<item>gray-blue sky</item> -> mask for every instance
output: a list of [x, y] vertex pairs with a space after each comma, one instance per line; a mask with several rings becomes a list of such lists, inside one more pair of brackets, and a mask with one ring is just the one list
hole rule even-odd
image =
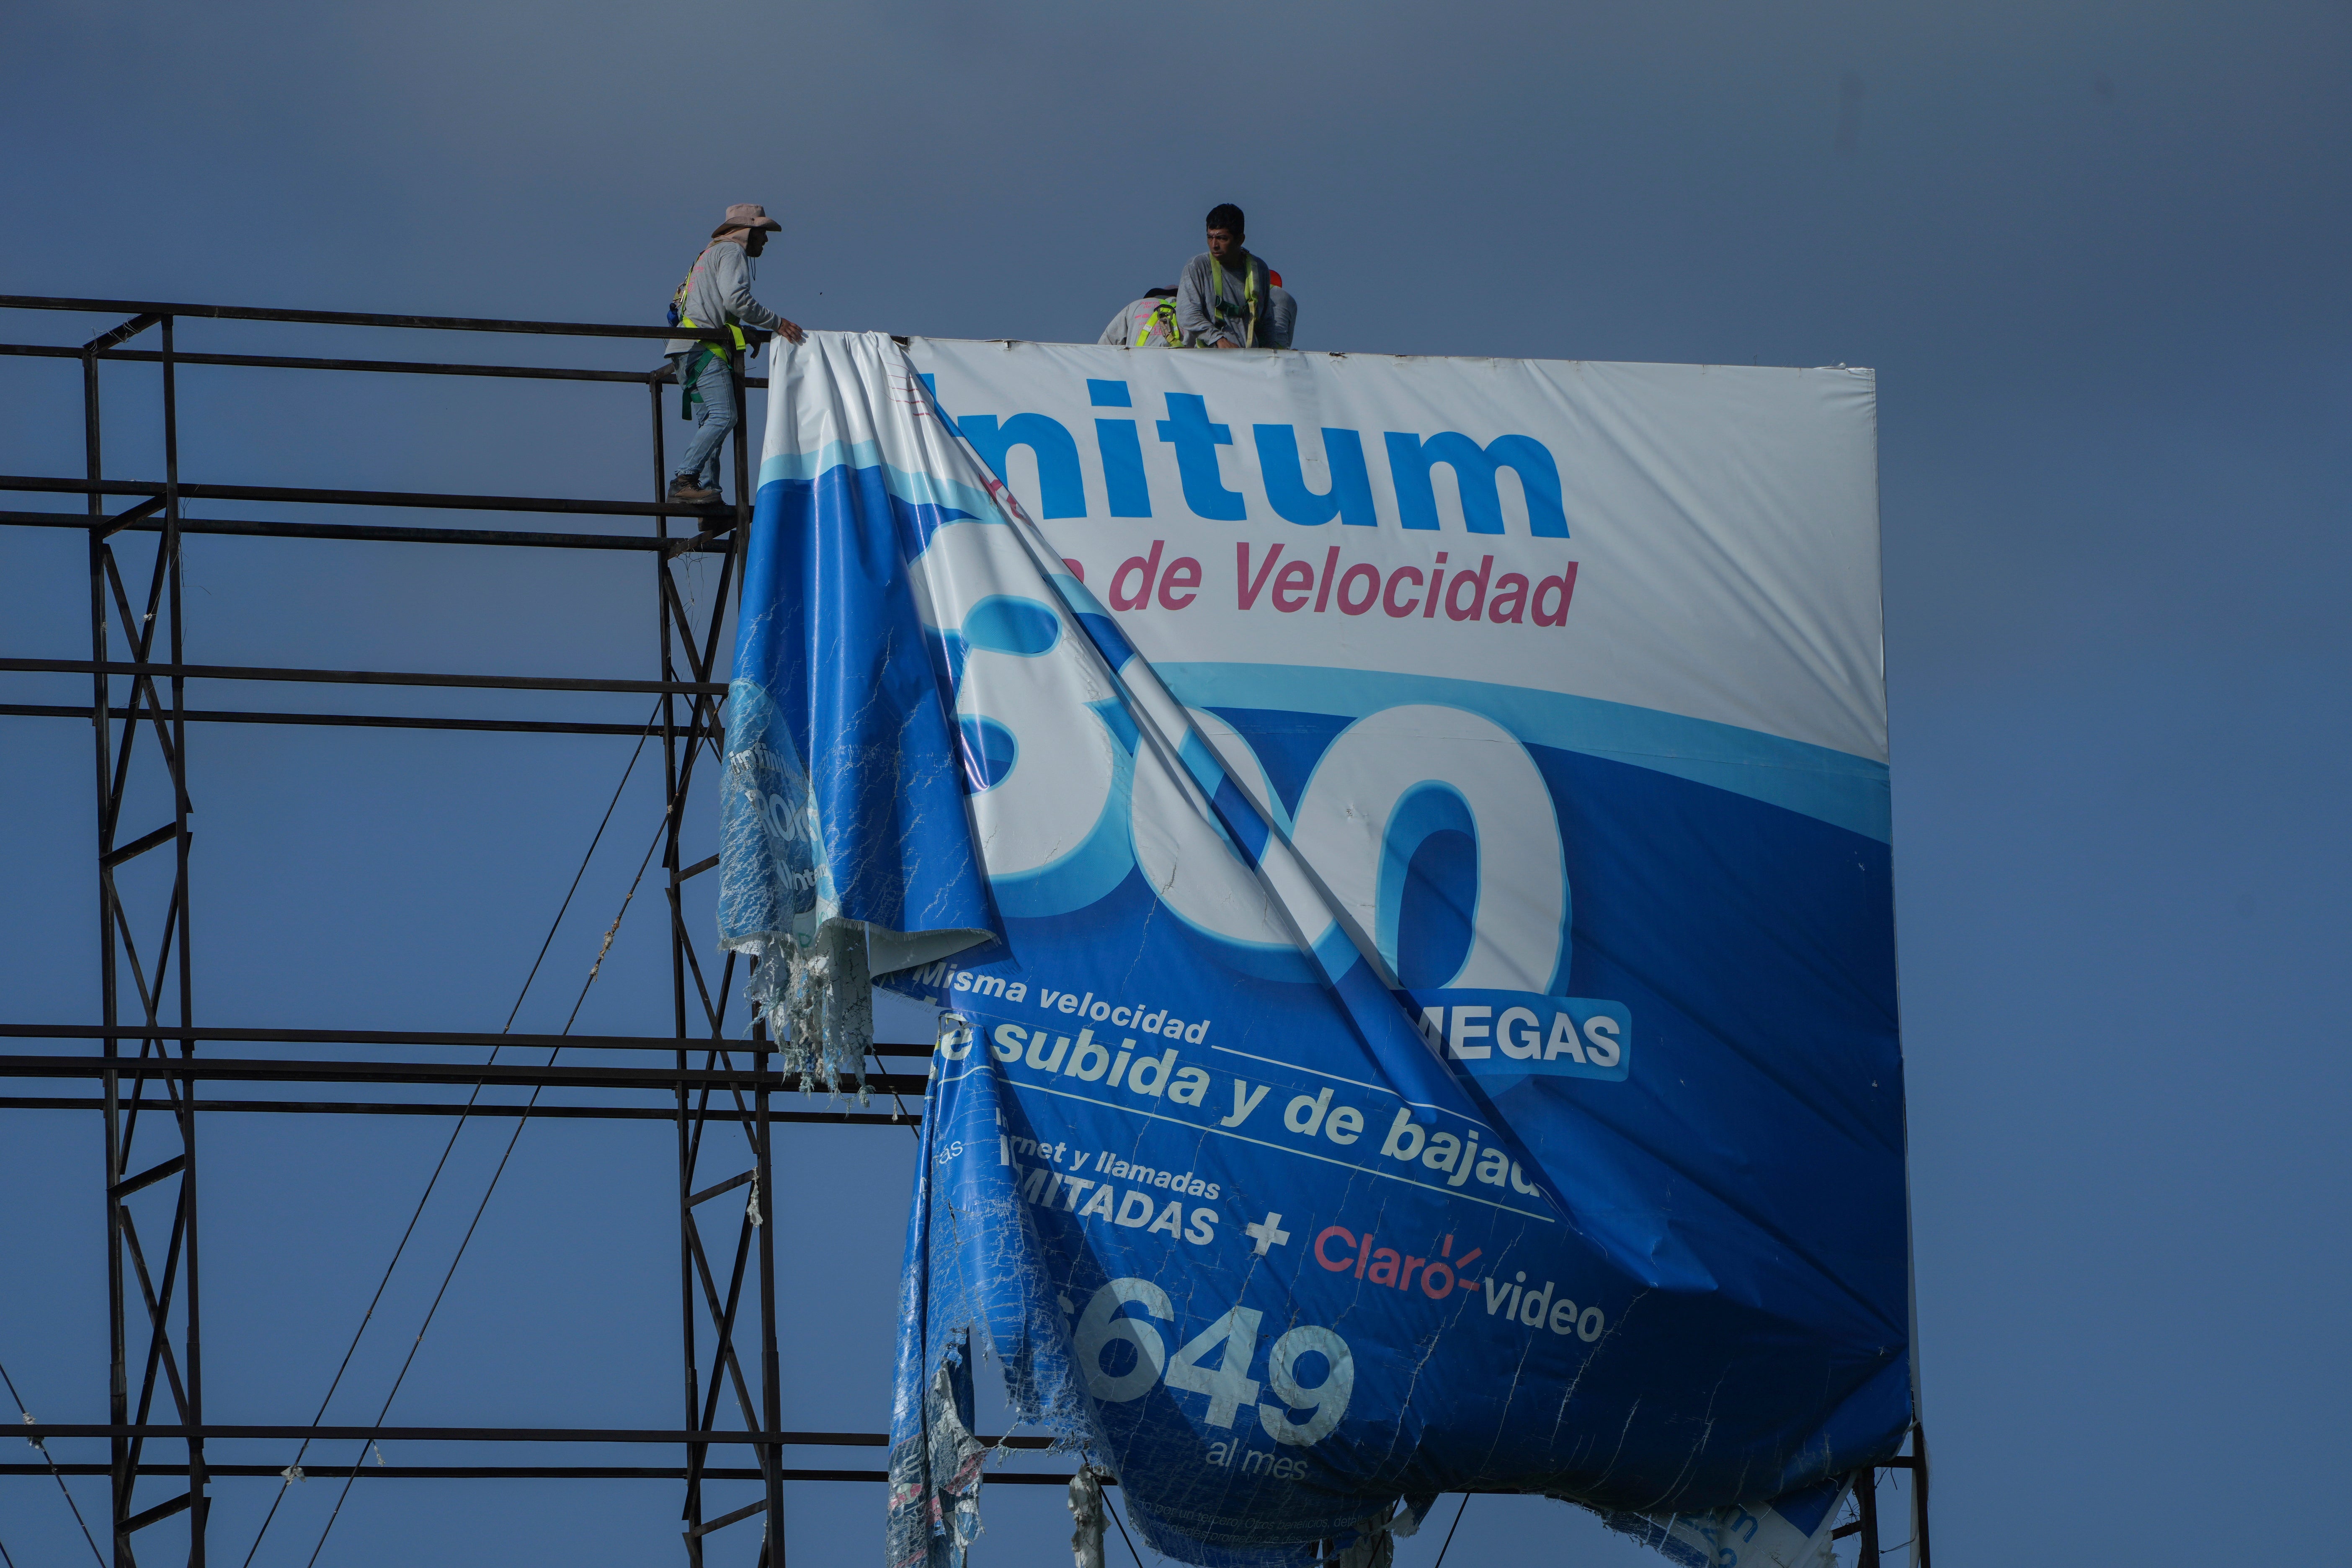
[[[1143, 286], [1172, 280], [1211, 203], [1234, 199], [1300, 300], [1304, 348], [1664, 361], [1872, 363], [1879, 372], [1899, 909], [1926, 1393], [1947, 1558], [2201, 1563], [2243, 1547], [2250, 1505], [2325, 1497], [2347, 1455], [2332, 1393], [2344, 1385], [2345, 916], [2351, 390], [2352, 6], [2091, 5], [985, 6], [57, 5], [24, 0], [0, 20], [0, 274], [8, 291], [650, 321], [725, 202], [762, 200], [788, 224], [760, 271], [761, 297], [808, 325], [1084, 341]], [[626, 752], [626, 742], [222, 730], [198, 753], [199, 1005], [221, 1020], [496, 1026]], [[663, 1139], [597, 1141], [576, 1124], [534, 1127], [396, 1415], [667, 1425], [676, 1398]], [[651, 619], [642, 565], [211, 541], [191, 548], [192, 658], [229, 661], [642, 675]], [[225, 1420], [305, 1415], [438, 1139], [430, 1127], [226, 1122], [209, 1173], [214, 1409]], [[189, 388], [187, 473], [223, 481], [639, 494], [644, 405], [604, 389], [332, 387], [219, 372]], [[45, 1419], [103, 1414], [95, 1148], [86, 1131], [15, 1113], [0, 1123], [0, 1352]], [[811, 1204], [786, 1216], [806, 1375], [788, 1425], [878, 1426], [906, 1153], [877, 1134], [827, 1132], [795, 1143]], [[86, 731], [2, 720], [0, 985], [10, 1018], [84, 1018], [91, 1007]], [[616, 1563], [669, 1551], [673, 1494], [658, 1483], [478, 1490], [362, 1489], [322, 1563], [412, 1562], [420, 1553]], [[77, 655], [79, 542], [0, 536], [0, 653]], [[0, 471], [77, 470], [72, 384], [56, 366], [0, 363]], [[1570, 1545], [1580, 1562], [1626, 1558], [1549, 1503], [1476, 1502], [1455, 1559]], [[583, 1026], [663, 1028], [657, 926], [636, 912]], [[556, 951], [573, 986], [643, 848], [643, 775]], [[795, 1488], [795, 1541], [826, 1562], [876, 1550], [878, 1502]], [[69, 1520], [31, 1483], [0, 1480], [0, 1537], [22, 1561], [68, 1561]], [[986, 1559], [1049, 1562], [1058, 1503], [1000, 1488]], [[110, 395], [120, 474], [152, 471], [135, 372]], [[401, 356], [459, 345], [338, 335], [352, 351]], [[587, 1355], [593, 1378], [532, 1368], [541, 1347]], [[65, 321], [13, 317], [5, 336], [68, 341]], [[636, 365], [634, 349], [499, 348]], [[223, 1489], [227, 1542], [262, 1492]], [[468, 1182], [496, 1155], [487, 1131], [462, 1146]], [[560, 1023], [555, 987], [535, 994], [525, 1025]], [[320, 1486], [289, 1505], [316, 1528]]]

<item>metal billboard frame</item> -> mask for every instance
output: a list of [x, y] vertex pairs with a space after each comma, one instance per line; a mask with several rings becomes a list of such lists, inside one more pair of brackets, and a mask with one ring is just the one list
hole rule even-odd
[[[719, 345], [724, 334], [677, 329], [6, 295], [0, 310], [105, 314], [120, 323], [79, 344], [0, 343], [0, 354], [79, 362], [85, 453], [80, 478], [0, 474], [0, 491], [80, 498], [81, 510], [0, 510], [0, 526], [79, 530], [89, 540], [89, 658], [77, 660], [0, 656], [0, 673], [89, 675], [88, 704], [0, 703], [0, 715], [83, 720], [93, 731], [100, 996], [95, 1025], [0, 1019], [0, 1040], [95, 1045], [96, 1051], [0, 1054], [0, 1079], [96, 1081], [96, 1095], [0, 1096], [0, 1111], [95, 1110], [104, 1119], [110, 1375], [108, 1422], [25, 1426], [44, 1462], [0, 1464], [0, 1476], [108, 1476], [111, 1563], [132, 1568], [140, 1531], [186, 1512], [189, 1568], [205, 1565], [211, 1480], [289, 1476], [278, 1467], [211, 1462], [207, 1442], [263, 1438], [678, 1445], [679, 1465], [303, 1465], [310, 1477], [654, 1479], [683, 1482], [682, 1542], [689, 1568], [702, 1568], [708, 1540], [730, 1524], [765, 1517], [756, 1564], [784, 1563], [784, 1481], [886, 1482], [885, 1469], [786, 1468], [789, 1447], [887, 1447], [887, 1434], [783, 1430], [772, 1229], [752, 1217], [771, 1182], [773, 1128], [786, 1123], [915, 1126], [914, 1113], [776, 1110], [772, 1098], [801, 1084], [773, 1067], [764, 1030], [730, 1041], [722, 1026], [736, 962], [730, 954], [712, 989], [683, 914], [680, 888], [718, 863], [681, 864], [680, 826], [698, 759], [721, 757], [719, 634], [751, 517], [746, 392], [768, 384], [730, 353], [739, 418], [732, 436], [733, 505], [684, 505], [667, 500], [662, 389], [677, 383], [667, 361], [650, 372], [484, 363], [178, 352], [174, 324], [185, 319], [629, 341], [698, 338]], [[225, 1426], [205, 1420], [198, 1206], [199, 1120], [221, 1113], [662, 1120], [676, 1123], [684, 1424], [675, 1429]], [[673, 1034], [667, 1037], [200, 1026], [194, 1021], [187, 726], [263, 724], [660, 737]], [[183, 542], [205, 535], [636, 552], [652, 557], [657, 610], [656, 679], [625, 680], [190, 664], [181, 613]], [[187, 365], [624, 384], [647, 389], [654, 480], [647, 501], [192, 484], [179, 479], [178, 372]], [[189, 679], [644, 694], [659, 699], [653, 725], [190, 709]], [[650, 533], [617, 534], [184, 517], [185, 500], [643, 519]], [[506, 1047], [667, 1054], [669, 1065], [532, 1067], [370, 1059], [198, 1057], [197, 1045]], [[159, 480], [106, 476], [100, 370], [110, 362], [160, 366], [163, 471]], [[409, 1100], [198, 1098], [198, 1084], [508, 1086], [604, 1090], [612, 1102], [555, 1106]], [[1877, 1568], [1881, 1554], [1874, 1472], [1911, 1471], [1916, 1562], [1927, 1565], [1925, 1435], [1914, 1428], [1910, 1450], [1856, 1477], [1855, 1517], [1836, 1533], [1861, 1536], [1861, 1568]], [[173, 802], [171, 820], [127, 836], [121, 818], [132, 780], [157, 773]], [[135, 910], [115, 880], [118, 868], [163, 849], [173, 856], [168, 890]], [[705, 1133], [732, 1124], [745, 1134], [751, 1168], [709, 1184], [700, 1173]], [[752, 1194], [731, 1249], [709, 1244], [698, 1206], [745, 1185]], [[672, 570], [688, 555], [719, 557], [719, 588], [699, 626]], [[924, 1076], [887, 1070], [886, 1058], [929, 1058], [929, 1047], [878, 1047], [870, 1085], [885, 1092], [920, 1097]], [[704, 1518], [704, 1480], [761, 1480], [761, 1500], [713, 1519]], [[159, 1257], [126, 1200], [153, 1188], [171, 1215]], [[104, 1465], [51, 1459], [47, 1438], [107, 1440]], [[131, 1153], [142, 1119], [167, 1127], [172, 1142], [136, 1171]], [[131, 533], [158, 536], [143, 578], [117, 556], [117, 542]], [[997, 1470], [992, 1481], [1064, 1485], [1070, 1475]], [[712, 1465], [712, 1449], [747, 1447], [756, 1466]], [[137, 1490], [145, 1478], [184, 1484], [151, 1502]], [[1043, 1450], [1048, 1438], [1011, 1436], [984, 1443]], [[757, 1323], [744, 1321], [746, 1278], [758, 1299]], [[149, 1457], [150, 1442], [182, 1447], [180, 1458]], [[730, 1391], [739, 1429], [716, 1425]], [[127, 347], [152, 331], [155, 349]]]

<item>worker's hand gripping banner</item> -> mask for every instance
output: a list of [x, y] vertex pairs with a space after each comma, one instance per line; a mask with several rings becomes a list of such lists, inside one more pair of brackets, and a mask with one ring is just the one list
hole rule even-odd
[[1108, 1477], [1150, 1543], [1192, 1563], [1292, 1564], [1411, 1529], [1438, 1492], [1472, 1487], [1539, 1490], [1590, 1505], [1678, 1560], [1725, 1568], [1819, 1561], [1845, 1476], [1895, 1449], [1912, 1415], [1906, 1243], [1877, 626], [1873, 394], [1868, 374], [1042, 348], [813, 333], [776, 366], [730, 705], [721, 934], [787, 976], [765, 999], [822, 1063], [852, 1065], [813, 994], [851, 971], [950, 1009], [933, 1059], [904, 1276], [888, 1542], [891, 1568], [960, 1563], [977, 1525], [973, 1362], [996, 1356], [1016, 1407]]

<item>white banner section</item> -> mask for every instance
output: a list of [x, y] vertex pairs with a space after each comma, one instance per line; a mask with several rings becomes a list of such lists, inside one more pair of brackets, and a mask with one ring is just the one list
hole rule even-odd
[[1888, 837], [1873, 372], [1842, 367], [1804, 370], [1250, 352], [1181, 352], [915, 338], [908, 348], [940, 404], [1181, 700], [1196, 710], [1232, 705], [1339, 714], [1416, 700], [1482, 710], [1524, 740], [1635, 763], [1753, 796], [1883, 840]]

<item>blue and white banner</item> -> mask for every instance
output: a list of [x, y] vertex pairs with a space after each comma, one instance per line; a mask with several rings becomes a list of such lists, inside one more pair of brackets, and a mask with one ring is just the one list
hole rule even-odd
[[1709, 1531], [1810, 1552], [1843, 1475], [1895, 1450], [1912, 1414], [1906, 1218], [1878, 623], [1874, 384], [1867, 373], [1143, 351], [814, 334], [776, 364], [730, 709], [722, 935], [768, 959], [877, 981], [953, 1010], [934, 1060], [908, 1244], [893, 1448], [892, 1564], [958, 1563], [974, 1525], [973, 1357], [996, 1354], [1016, 1405], [1119, 1482], [1131, 1516], [1161, 1551], [1196, 1563], [1294, 1564], [1464, 1486], [1536, 1489], [1652, 1522], [1661, 1545]]

